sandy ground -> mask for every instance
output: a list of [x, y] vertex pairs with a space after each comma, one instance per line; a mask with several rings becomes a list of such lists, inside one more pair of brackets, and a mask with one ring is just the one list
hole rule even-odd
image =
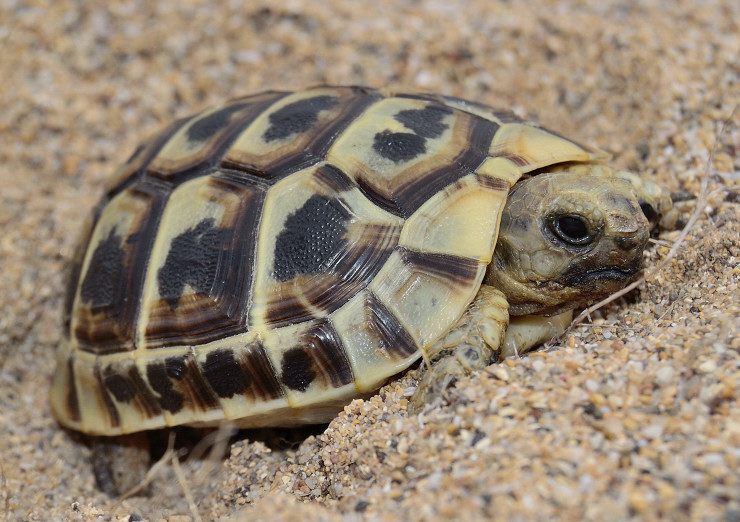
[[[0, 477], [0, 516], [10, 520], [187, 519], [418, 520], [461, 519], [740, 520], [740, 193], [740, 112], [733, 112], [740, 102], [740, 2], [725, 0], [623, 2], [603, 0], [514, 2], [473, 0], [466, 2], [420, 0], [233, 2], [178, 1], [105, 3], [0, 0]], [[712, 193], [677, 256], [635, 292], [600, 311], [552, 350], [504, 363], [458, 383], [442, 406], [421, 416], [407, 416], [405, 398], [417, 372], [390, 383], [373, 399], [354, 402], [326, 428], [306, 438], [294, 433], [288, 449], [254, 436], [236, 443], [211, 473], [202, 472], [209, 461], [183, 462], [181, 482], [170, 465], [156, 479], [151, 495], [117, 503], [96, 490], [87, 460], [90, 449], [74, 434], [60, 429], [50, 415], [48, 401], [66, 272], [84, 219], [101, 194], [106, 179], [143, 138], [174, 119], [232, 97], [271, 88], [290, 89], [319, 83], [385, 85], [435, 91], [512, 109], [576, 139], [613, 152], [615, 165], [641, 172], [675, 192], [696, 196], [704, 179]], [[650, 266], [665, 256], [677, 231], [649, 251]], [[696, 207], [696, 198], [680, 204], [685, 220]]]

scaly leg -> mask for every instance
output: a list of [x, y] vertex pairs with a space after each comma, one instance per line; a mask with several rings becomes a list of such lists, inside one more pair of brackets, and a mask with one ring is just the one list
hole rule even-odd
[[500, 291], [487, 285], [482, 285], [475, 299], [459, 320], [455, 327], [428, 349], [431, 366], [427, 371], [410, 401], [408, 409], [412, 413], [420, 411], [427, 405], [437, 403], [446, 389], [454, 384], [459, 378], [486, 367], [493, 361], [498, 361], [506, 327], [509, 321], [507, 300]]
[[520, 356], [538, 346], [549, 341], [553, 338], [562, 334], [572, 321], [573, 311], [572, 310], [553, 316], [536, 316], [532, 315], [512, 317], [508, 327], [501, 352], [499, 361], [513, 355]]
[[428, 405], [437, 403], [446, 389], [453, 385], [460, 378], [513, 355], [522, 355], [565, 331], [572, 319], [572, 310], [553, 316], [521, 316], [512, 318], [509, 323], [508, 304], [503, 294], [493, 287], [483, 285], [475, 299], [454, 327], [428, 350], [431, 366], [422, 379], [408, 406], [409, 413], [417, 413]]

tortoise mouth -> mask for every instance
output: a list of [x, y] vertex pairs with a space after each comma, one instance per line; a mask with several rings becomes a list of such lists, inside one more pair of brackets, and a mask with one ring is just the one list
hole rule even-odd
[[626, 270], [615, 268], [604, 268], [597, 270], [589, 271], [582, 277], [581, 281], [584, 283], [589, 283], [593, 281], [602, 281], [613, 280], [619, 282], [623, 282], [630, 279], [639, 272], [639, 268], [636, 270]]
[[636, 263], [631, 266], [625, 267], [605, 267], [589, 270], [583, 270], [576, 267], [564, 273], [561, 282], [566, 285], [574, 287], [593, 286], [597, 284], [600, 286], [613, 284], [621, 286], [625, 284], [639, 273], [642, 268], [641, 263]]

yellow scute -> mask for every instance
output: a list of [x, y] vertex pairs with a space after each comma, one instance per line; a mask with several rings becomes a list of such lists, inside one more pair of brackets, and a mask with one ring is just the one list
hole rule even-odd
[[470, 175], [431, 198], [406, 222], [400, 237], [400, 244], [414, 250], [424, 252], [456, 255], [486, 262], [490, 262], [498, 229], [501, 211], [505, 203], [507, 193], [481, 184], [475, 175]]

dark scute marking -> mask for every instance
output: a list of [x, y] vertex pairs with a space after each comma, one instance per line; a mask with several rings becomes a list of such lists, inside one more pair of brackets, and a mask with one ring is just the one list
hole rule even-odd
[[66, 282], [65, 295], [63, 307], [63, 319], [64, 329], [63, 334], [66, 339], [69, 339], [71, 332], [71, 325], [72, 311], [76, 295], [79, 282], [84, 254], [84, 246], [89, 242], [91, 226], [77, 248], [75, 256], [72, 262], [72, 267], [70, 271]]
[[214, 226], [214, 220], [209, 218], [203, 220], [194, 227], [187, 230], [173, 240], [164, 265], [158, 272], [158, 282], [160, 295], [169, 305], [173, 311], [176, 307], [186, 284], [191, 285], [198, 293], [207, 294], [211, 291], [219, 266], [219, 260], [221, 256], [221, 246], [226, 243], [232, 231], [227, 228], [219, 228]]
[[366, 197], [377, 206], [390, 213], [402, 217], [406, 217], [396, 201], [392, 198], [381, 192], [364, 178], [361, 177], [357, 179], [358, 186], [363, 195]]
[[[168, 368], [168, 375], [182, 382], [178, 386], [186, 396], [186, 402], [194, 408], [204, 411], [211, 409], [218, 408], [220, 404], [214, 392], [205, 379], [197, 364], [194, 354], [190, 353], [184, 357], [175, 357], [167, 359], [165, 363]], [[172, 365], [166, 364], [172, 360]]]
[[208, 354], [202, 368], [203, 375], [218, 396], [224, 398], [230, 398], [237, 394], [243, 393], [250, 385], [250, 378], [242, 369], [231, 350], [219, 349]]
[[354, 95], [338, 99], [337, 106], [332, 108], [332, 114], [328, 115], [322, 125], [315, 124], [310, 131], [301, 135], [296, 135], [294, 141], [277, 155], [273, 155], [267, 164], [251, 165], [227, 160], [221, 165], [231, 168], [248, 172], [250, 176], [255, 176], [273, 181], [287, 177], [293, 173], [324, 161], [328, 152], [338, 138], [343, 135], [348, 126], [354, 122], [368, 107], [383, 97], [378, 92], [369, 94], [353, 88]]
[[125, 253], [121, 246], [122, 238], [116, 234], [115, 228], [110, 231], [107, 238], [101, 241], [97, 246], [90, 262], [89, 268], [81, 285], [80, 293], [82, 300], [94, 308], [102, 307], [111, 305], [115, 300], [116, 291], [124, 271], [124, 257]]
[[443, 118], [452, 112], [448, 107], [436, 105], [430, 105], [422, 109], [408, 110], [404, 110], [395, 115], [395, 119], [417, 135], [426, 138], [438, 138], [449, 126], [441, 121]]
[[376, 134], [374, 138], [373, 148], [379, 155], [396, 163], [404, 161], [408, 161], [426, 152], [425, 138], [416, 134], [408, 133], [396, 133], [386, 130]]
[[117, 401], [127, 403], [131, 401], [135, 396], [135, 390], [128, 378], [118, 373], [107, 374], [104, 378], [104, 385], [113, 395]]
[[324, 320], [302, 336], [299, 345], [286, 351], [281, 362], [281, 379], [286, 386], [294, 390], [304, 392], [314, 381], [319, 380], [326, 386], [331, 386], [336, 388], [352, 383], [353, 375], [340, 338], [328, 321]]
[[[88, 248], [91, 262], [84, 277], [85, 281], [80, 281], [80, 306], [73, 311], [77, 323], [72, 335], [79, 341], [79, 349], [97, 355], [134, 350], [134, 327], [141, 302], [141, 295], [150, 255], [150, 250], [158, 231], [157, 226], [169, 192], [169, 187], [157, 180], [145, 179], [128, 188], [120, 197], [125, 201], [133, 203], [131, 210], [138, 208], [134, 221], [122, 230], [113, 229], [106, 240], [101, 237], [102, 246], [98, 243], [91, 243]], [[85, 297], [92, 298], [93, 302], [86, 302]], [[95, 257], [95, 249], [100, 249]]]
[[311, 348], [309, 353], [313, 356], [317, 368], [324, 377], [327, 384], [331, 383], [332, 387], [340, 387], [353, 381], [353, 375], [340, 338], [329, 322], [323, 321], [307, 333], [303, 340], [306, 346]]
[[377, 274], [398, 243], [402, 227], [397, 225], [365, 224], [361, 234], [355, 241], [346, 243], [341, 255], [325, 273], [315, 275], [300, 281], [300, 287], [294, 286], [285, 293], [279, 292], [269, 302], [266, 323], [276, 326], [300, 322], [314, 318], [318, 310], [328, 315], [332, 313], [363, 290]]
[[281, 363], [281, 380], [287, 387], [301, 392], [305, 391], [317, 376], [316, 371], [313, 366], [315, 362], [309, 353], [307, 347], [295, 347], [286, 351], [283, 355]]
[[[225, 193], [224, 201], [231, 201], [221, 221], [217, 221], [218, 228], [192, 239], [200, 244], [207, 262], [208, 268], [188, 267], [211, 277], [204, 277], [203, 294], [196, 293], [195, 285], [188, 289], [192, 294], [176, 299], [183, 290], [182, 281], [177, 279], [178, 270], [172, 270], [168, 280], [166, 271], [156, 275], [171, 282], [170, 303], [163, 299], [159, 300], [152, 309], [145, 334], [148, 348], [156, 348], [161, 346], [198, 345], [244, 332], [246, 328], [246, 316], [250, 302], [253, 257], [265, 190], [262, 186], [254, 184], [233, 172], [220, 171], [211, 175], [208, 185], [210, 196], [218, 199]], [[222, 244], [208, 245], [221, 239]], [[196, 223], [189, 223], [196, 229]], [[169, 264], [170, 270], [176, 265]]]
[[516, 115], [516, 114], [509, 110], [494, 110], [493, 113], [496, 118], [503, 123], [518, 123], [524, 121]]
[[80, 412], [79, 398], [78, 397], [74, 373], [74, 356], [69, 356], [67, 363], [67, 379], [68, 387], [66, 400], [67, 406], [67, 412], [71, 420], [78, 421], [81, 419]]
[[106, 388], [118, 402], [129, 403], [133, 402], [137, 408], [150, 418], [156, 415], [162, 414], [157, 400], [151, 392], [135, 364], [118, 363], [114, 365], [108, 365], [103, 372], [103, 382]]
[[511, 189], [509, 182], [503, 178], [499, 178], [486, 175], [476, 175], [477, 182], [483, 186], [489, 189], [501, 192], [507, 192]]
[[184, 401], [182, 394], [175, 390], [169, 375], [172, 374], [178, 375], [184, 366], [184, 357], [173, 357], [167, 359], [163, 362], [153, 362], [147, 365], [147, 377], [150, 385], [155, 392], [159, 395], [158, 400], [162, 408], [172, 413], [176, 413], [182, 409]]
[[100, 373], [100, 369], [96, 366], [94, 369], [94, 375], [98, 389], [102, 398], [109, 416], [110, 426], [115, 427], [120, 426], [120, 416], [118, 410], [108, 394], [104, 390], [104, 383]]
[[337, 98], [328, 95], [324, 95], [297, 101], [287, 105], [269, 115], [270, 126], [263, 135], [263, 139], [267, 142], [284, 139], [292, 135], [302, 133], [310, 129], [317, 121], [319, 112], [330, 109], [338, 103]]
[[369, 329], [374, 333], [381, 343], [381, 348], [393, 357], [400, 359], [404, 359], [412, 355], [417, 352], [418, 348], [413, 338], [393, 314], [374, 294], [370, 293], [366, 299], [365, 306], [367, 313], [367, 324]]
[[264, 400], [269, 400], [278, 398], [283, 396], [283, 390], [277, 378], [276, 373], [261, 343], [255, 341], [245, 346], [242, 352], [243, 356], [241, 363], [243, 372], [252, 383], [250, 391], [253, 396]]
[[397, 247], [398, 250], [405, 264], [412, 265], [415, 269], [441, 279], [446, 280], [455, 285], [463, 286], [467, 286], [471, 284], [478, 274], [479, 263], [476, 260], [452, 255], [420, 252], [401, 247]]
[[133, 152], [128, 158], [125, 162], [125, 164], [132, 163], [145, 149], [150, 143], [150, 141], [148, 140], [137, 145], [137, 146]]
[[238, 103], [226, 107], [207, 116], [201, 118], [196, 121], [187, 129], [186, 134], [188, 141], [193, 142], [204, 142], [210, 139], [219, 131], [230, 123], [230, 117], [235, 113], [250, 105], [246, 103]]
[[273, 277], [282, 282], [293, 279], [296, 275], [304, 273], [318, 273], [328, 267], [337, 253], [342, 252], [345, 248], [345, 223], [349, 218], [349, 214], [338, 200], [315, 194], [309, 198], [301, 208], [288, 216], [284, 229], [277, 235], [274, 256]]
[[513, 153], [504, 151], [502, 151], [497, 154], [497, 156], [506, 158], [520, 168], [529, 164], [529, 160], [518, 154]]
[[317, 180], [325, 184], [334, 192], [338, 193], [353, 189], [355, 185], [354, 181], [349, 176], [336, 166], [327, 163], [321, 166], [317, 170]]
[[366, 224], [362, 233], [354, 242], [345, 242], [342, 252], [325, 272], [292, 281], [283, 287], [285, 291], [276, 291], [269, 299], [265, 323], [274, 327], [278, 327], [313, 319], [318, 315], [331, 314], [364, 289], [380, 270], [398, 242], [401, 227], [370, 224]]
[[176, 356], [165, 359], [165, 367], [166, 375], [171, 378], [180, 381], [185, 377], [187, 369], [187, 363], [185, 357], [180, 356]]

